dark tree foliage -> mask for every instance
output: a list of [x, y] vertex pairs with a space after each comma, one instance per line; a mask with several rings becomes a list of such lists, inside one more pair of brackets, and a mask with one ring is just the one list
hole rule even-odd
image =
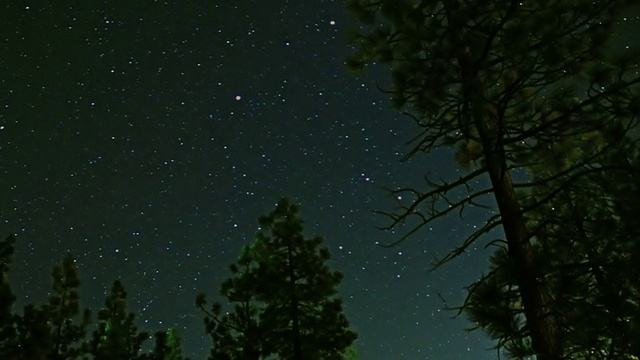
[[[10, 297], [7, 306], [3, 306], [4, 312], [2, 320], [3, 337], [1, 353], [5, 359], [79, 359], [85, 354], [82, 345], [90, 315], [89, 311], [85, 310], [78, 324], [76, 323], [80, 314], [80, 309], [78, 291], [79, 281], [74, 259], [70, 254], [65, 259], [62, 264], [54, 267], [52, 274], [53, 285], [52, 294], [45, 305], [41, 306], [30, 304], [24, 306], [22, 316], [14, 314], [10, 305], [15, 299], [14, 295]], [[2, 256], [8, 255], [12, 250], [15, 240], [12, 236], [2, 244]], [[8, 269], [8, 261], [3, 261], [3, 273]], [[8, 283], [3, 279], [3, 287], [9, 289]]]
[[155, 346], [151, 353], [141, 357], [141, 360], [190, 360], [182, 356], [181, 343], [180, 337], [175, 329], [171, 328], [166, 331], [159, 331], [155, 333]]
[[343, 360], [357, 360], [359, 357], [357, 350], [352, 346], [345, 350]]
[[87, 326], [91, 323], [89, 309], [84, 309], [79, 324], [74, 323], [76, 319], [81, 313], [78, 290], [80, 282], [74, 257], [69, 254], [60, 265], [54, 267], [52, 272], [53, 288], [53, 294], [49, 297], [48, 302], [42, 309], [47, 320], [52, 345], [48, 359], [73, 359], [80, 358], [84, 353], [81, 340], [85, 337]]
[[50, 350], [54, 345], [50, 336], [50, 329], [47, 323], [48, 319], [44, 310], [32, 304], [24, 306], [22, 316], [17, 318], [18, 346], [14, 359], [23, 359], [44, 360], [48, 358]]
[[32, 304], [25, 305], [21, 315], [16, 314], [13, 308], [16, 298], [12, 291], [7, 278], [15, 247], [15, 236], [8, 236], [0, 245], [0, 359], [21, 360], [125, 359], [134, 360], [189, 360], [182, 357], [179, 335], [172, 329], [156, 333], [156, 346], [149, 354], [139, 354], [142, 343], [150, 336], [145, 332], [138, 332], [135, 322], [135, 315], [126, 311], [126, 292], [121, 281], [115, 281], [105, 302], [105, 306], [98, 314], [99, 322], [91, 340], [86, 340], [87, 327], [92, 323], [89, 309], [81, 310], [78, 290], [80, 283], [76, 262], [72, 255], [67, 255], [60, 265], [54, 266], [52, 273], [53, 284], [51, 294], [45, 304], [40, 306]]
[[210, 310], [205, 309], [206, 301], [204, 294], [199, 294], [196, 300], [196, 306], [206, 313], [204, 320], [206, 332], [212, 337], [213, 345], [209, 358], [215, 360], [248, 359], [246, 360], [260, 359], [268, 346], [262, 334], [266, 331], [258, 324], [258, 316], [263, 306], [258, 301], [254, 288], [260, 284], [250, 270], [253, 265], [247, 246], [244, 246], [235, 264], [230, 265], [232, 276], [221, 284], [220, 293], [233, 306], [233, 310], [222, 315], [222, 303], [213, 303]]
[[[554, 298], [553, 308], [561, 315], [560, 322], [566, 334], [565, 357], [573, 359], [640, 359], [640, 267], [636, 264], [640, 252], [640, 231], [633, 221], [639, 217], [637, 204], [629, 199], [640, 199], [640, 153], [635, 140], [627, 139], [602, 165], [610, 169], [618, 168], [622, 170], [593, 173], [565, 186], [558, 195], [529, 214], [530, 224], [537, 229], [536, 248], [541, 273], [546, 278]], [[501, 248], [494, 256], [489, 274], [470, 288], [471, 292], [464, 310], [472, 321], [487, 331], [513, 358], [523, 358], [533, 354], [522, 310], [522, 302], [505, 249]], [[530, 196], [545, 196], [551, 184], [542, 184]], [[573, 157], [584, 157], [583, 144], [570, 144], [574, 150]], [[530, 171], [534, 178], [544, 177], [549, 169], [541, 167]]]
[[16, 299], [7, 278], [15, 247], [15, 236], [8, 236], [6, 239], [0, 242], [0, 358], [4, 359], [8, 359], [16, 356], [16, 350], [18, 346], [17, 342], [16, 323], [16, 317], [13, 310], [13, 306]]
[[112, 285], [110, 293], [106, 298], [104, 308], [98, 312], [98, 328], [93, 334], [93, 338], [90, 344], [90, 351], [95, 360], [126, 359], [138, 359], [140, 355], [140, 350], [144, 341], [149, 338], [149, 334], [145, 332], [139, 332], [135, 323], [135, 314], [127, 312], [127, 294], [123, 284], [117, 279]]
[[266, 359], [272, 356], [282, 359], [342, 359], [354, 357], [354, 350], [350, 346], [358, 336], [349, 329], [349, 324], [342, 310], [342, 301], [335, 296], [343, 274], [330, 270], [326, 263], [331, 256], [319, 236], [304, 239], [302, 221], [298, 214], [298, 208], [286, 199], [281, 199], [272, 213], [259, 218], [260, 229], [252, 245], [244, 245], [236, 262], [229, 267], [233, 275], [222, 283], [220, 292], [233, 306], [233, 310], [223, 314], [221, 303], [214, 303], [209, 311], [205, 307], [206, 301], [203, 293], [197, 298], [196, 303], [206, 314], [205, 321], [206, 329], [213, 341], [210, 359]]
[[[532, 352], [540, 359], [561, 359], [570, 345], [563, 315], [555, 311], [554, 280], [546, 277], [542, 269], [536, 244], [543, 242], [535, 210], [562, 199], [570, 186], [592, 176], [610, 176], [621, 169], [604, 165], [608, 156], [619, 150], [619, 143], [637, 124], [640, 107], [637, 50], [616, 55], [607, 44], [616, 19], [634, 0], [564, 1], [361, 0], [347, 0], [347, 8], [364, 26], [350, 35], [358, 50], [346, 64], [358, 72], [370, 64], [389, 64], [392, 70], [393, 88], [389, 90], [393, 105], [413, 119], [423, 130], [416, 137], [407, 158], [443, 146], [454, 147], [458, 164], [470, 171], [457, 180], [437, 183], [426, 179], [432, 190], [398, 189], [393, 194], [409, 200], [399, 203], [399, 210], [387, 214], [393, 219], [389, 229], [408, 221], [413, 228], [397, 241], [403, 241], [440, 217], [476, 206], [490, 194], [494, 197], [499, 213], [487, 219], [487, 223], [437, 264], [441, 264], [462, 253], [481, 236], [497, 226], [504, 229], [507, 261], [527, 326], [522, 329], [530, 340]], [[546, 168], [536, 180], [517, 185], [512, 179], [513, 173], [530, 171], [536, 167]], [[490, 180], [490, 188], [473, 191], [470, 185], [484, 175]], [[575, 147], [556, 145], [582, 142], [583, 156], [574, 157]], [[607, 133], [606, 142], [599, 143], [599, 133]], [[451, 196], [461, 192], [466, 194], [460, 197]]]

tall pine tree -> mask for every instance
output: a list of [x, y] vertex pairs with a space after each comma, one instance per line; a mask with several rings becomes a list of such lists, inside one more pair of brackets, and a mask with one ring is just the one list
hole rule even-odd
[[137, 359], [140, 355], [140, 350], [144, 341], [149, 338], [149, 334], [145, 332], [139, 332], [135, 322], [135, 314], [127, 311], [127, 293], [121, 281], [117, 280], [113, 284], [110, 292], [105, 301], [104, 308], [98, 312], [98, 329], [93, 333], [93, 337], [90, 343], [90, 351], [95, 360], [128, 359]]
[[[87, 308], [81, 312], [78, 289], [80, 284], [75, 259], [70, 254], [65, 257], [61, 265], [54, 266], [52, 273], [53, 287], [53, 293], [49, 298], [47, 303], [43, 308], [50, 329], [51, 347], [48, 359], [57, 360], [68, 360], [80, 358], [85, 354], [81, 343], [85, 337], [87, 327], [90, 323], [90, 312]], [[80, 322], [76, 324], [76, 318], [81, 315]]]
[[[546, 279], [554, 299], [553, 308], [560, 316], [560, 322], [566, 338], [563, 354], [568, 359], [639, 359], [640, 354], [640, 286], [637, 281], [640, 277], [640, 270], [636, 260], [640, 253], [640, 230], [632, 224], [638, 216], [637, 204], [629, 199], [640, 198], [640, 154], [637, 142], [630, 138], [616, 141], [606, 140], [606, 134], [590, 134], [589, 137], [599, 137], [601, 146], [590, 147], [586, 140], [554, 145], [565, 147], [572, 153], [554, 165], [534, 166], [530, 171], [535, 181], [546, 178], [546, 172], [576, 161], [578, 157], [591, 156], [591, 151], [612, 143], [615, 150], [598, 166], [604, 169], [562, 186], [545, 182], [539, 183], [525, 199], [525, 205], [541, 203], [534, 198], [549, 198], [549, 191], [556, 190], [558, 194], [529, 212], [527, 217], [531, 228], [536, 229], [535, 247], [542, 276]], [[522, 309], [522, 302], [506, 251], [503, 247], [494, 254], [490, 273], [471, 287], [470, 297], [464, 309], [470, 319], [494, 338], [499, 340], [499, 347], [506, 349], [509, 355], [515, 358], [523, 358], [534, 354]]]
[[335, 296], [343, 274], [331, 270], [326, 263], [330, 257], [328, 249], [323, 246], [321, 237], [303, 238], [303, 222], [298, 213], [298, 208], [287, 199], [278, 201], [275, 211], [259, 218], [260, 230], [251, 245], [244, 246], [236, 263], [231, 266], [232, 277], [223, 282], [220, 293], [233, 305], [233, 310], [222, 316], [222, 304], [214, 303], [210, 310], [206, 310], [204, 294], [199, 296], [196, 303], [206, 313], [205, 324], [214, 344], [210, 359], [264, 359], [275, 355], [282, 359], [343, 359], [352, 352], [349, 347], [357, 337], [349, 328], [349, 324], [342, 311], [342, 301]]
[[165, 331], [159, 331], [155, 333], [155, 345], [153, 350], [148, 354], [141, 356], [139, 360], [188, 360], [190, 359], [182, 357], [181, 340], [176, 330], [172, 328]]
[[[514, 171], [527, 168], [531, 161], [553, 162], [563, 158], [566, 148], [554, 148], [552, 144], [565, 142], [600, 129], [611, 131], [620, 139], [635, 123], [640, 112], [637, 67], [639, 60], [638, 52], [627, 52], [617, 57], [607, 46], [615, 19], [634, 1], [573, 1], [349, 0], [346, 6], [363, 25], [360, 32], [353, 30], [351, 37], [358, 50], [346, 63], [352, 70], [360, 71], [370, 64], [389, 64], [392, 70], [393, 88], [389, 90], [394, 105], [422, 127], [407, 158], [443, 146], [455, 147], [457, 163], [471, 172], [458, 179], [443, 183], [429, 181], [432, 190], [401, 189], [393, 193], [409, 200], [400, 204], [400, 211], [387, 214], [393, 219], [389, 228], [417, 218], [418, 224], [398, 241], [405, 239], [439, 218], [477, 204], [489, 194], [493, 196], [500, 214], [488, 217], [487, 223], [450, 253], [443, 262], [462, 253], [486, 232], [499, 226], [504, 230], [507, 255], [519, 294], [533, 351], [540, 360], [562, 359], [567, 333], [563, 327], [561, 315], [554, 311], [554, 300], [549, 281], [540, 269], [535, 246], [536, 228], [527, 218], [527, 212], [549, 201], [547, 196], [524, 208], [521, 196], [538, 184], [515, 184], [512, 178]], [[605, 171], [596, 166], [612, 150], [609, 146], [576, 163], [567, 163], [562, 170], [549, 173], [542, 181], [562, 187], [589, 174]], [[486, 175], [491, 187], [473, 192], [471, 184]], [[551, 198], [561, 193], [561, 187], [548, 192]], [[548, 156], [543, 159], [538, 155], [545, 152]]]
[[[4, 304], [2, 345], [0, 351], [4, 358], [11, 359], [78, 359], [85, 355], [83, 344], [85, 333], [90, 320], [90, 312], [85, 309], [81, 317], [78, 291], [79, 281], [75, 261], [69, 254], [60, 265], [54, 266], [52, 273], [53, 284], [51, 293], [46, 304], [41, 306], [30, 304], [24, 306], [22, 315], [16, 315], [10, 305], [16, 297], [11, 296], [10, 289], [5, 279], [3, 282], [2, 297], [7, 300]], [[15, 240], [12, 236], [4, 242], [0, 251], [3, 257], [11, 252]], [[4, 265], [2, 271], [6, 271], [8, 263], [3, 260]]]
[[4, 240], [0, 242], [0, 358], [9, 359], [17, 357], [18, 341], [16, 329], [17, 325], [17, 318], [14, 312], [13, 306], [15, 302], [16, 298], [7, 279], [15, 248], [15, 236], [11, 235]]

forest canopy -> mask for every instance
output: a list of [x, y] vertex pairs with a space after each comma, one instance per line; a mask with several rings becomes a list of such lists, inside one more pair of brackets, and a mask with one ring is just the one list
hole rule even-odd
[[[639, 213], [631, 194], [638, 194], [640, 169], [637, 146], [640, 109], [639, 77], [640, 49], [612, 52], [611, 38], [616, 19], [633, 5], [634, 1], [426, 1], [348, 0], [345, 5], [360, 25], [349, 34], [356, 51], [345, 61], [351, 70], [362, 74], [372, 65], [390, 68], [392, 87], [385, 90], [393, 106], [419, 126], [407, 159], [445, 146], [455, 150], [454, 161], [466, 172], [460, 178], [440, 183], [427, 178], [426, 190], [398, 187], [391, 195], [402, 199], [397, 210], [383, 212], [392, 220], [386, 229], [395, 229], [406, 223], [416, 224], [390, 247], [409, 238], [421, 238], [422, 230], [439, 218], [478, 206], [490, 194], [497, 205], [497, 215], [488, 210], [486, 222], [436, 264], [436, 268], [484, 241], [483, 235], [500, 228], [505, 237], [484, 242], [484, 246], [498, 246], [486, 275], [469, 287], [467, 300], [461, 307], [476, 328], [483, 329], [509, 357], [521, 359], [534, 355], [539, 359], [624, 359], [640, 357], [638, 269], [631, 261], [638, 255], [638, 231], [624, 223]], [[473, 184], [484, 177], [491, 184], [486, 189], [474, 190]], [[529, 181], [514, 181], [522, 173], [526, 173]]]

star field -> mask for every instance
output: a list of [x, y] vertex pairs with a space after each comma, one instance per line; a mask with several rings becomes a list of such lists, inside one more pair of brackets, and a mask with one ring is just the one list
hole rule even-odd
[[[390, 249], [377, 246], [397, 239], [398, 234], [375, 229], [388, 221], [372, 212], [376, 209], [391, 210], [395, 200], [387, 197], [383, 187], [412, 186], [424, 188], [423, 176], [429, 172], [449, 179], [459, 175], [450, 153], [443, 151], [400, 163], [417, 129], [410, 120], [389, 109], [389, 102], [375, 85], [388, 83], [388, 72], [380, 68], [360, 78], [346, 72], [343, 60], [352, 52], [343, 35], [350, 22], [340, 1], [309, 2], [280, 0], [270, 2], [248, 1], [132, 2], [125, 5], [1, 5], [5, 20], [0, 23], [0, 201], [0, 236], [17, 233], [18, 244], [10, 279], [20, 303], [44, 303], [50, 286], [50, 270], [70, 251], [78, 260], [83, 305], [98, 310], [113, 280], [121, 277], [128, 291], [129, 309], [136, 313], [141, 329], [152, 331], [177, 327], [186, 357], [205, 359], [211, 345], [194, 302], [196, 294], [204, 291], [213, 299], [242, 245], [254, 238], [258, 216], [270, 212], [278, 199], [287, 195], [300, 205], [307, 235], [321, 234], [332, 254], [332, 268], [345, 274], [339, 293], [344, 300], [346, 315], [359, 338], [355, 344], [361, 359], [494, 359], [496, 355], [483, 333], [463, 331], [471, 325], [444, 308], [438, 292], [455, 306], [465, 298], [464, 286], [478, 278], [486, 267], [488, 253], [480, 247], [436, 272], [430, 272], [432, 258], [442, 256], [478, 226], [486, 215], [471, 213], [462, 220], [448, 217], [419, 237]], [[632, 32], [621, 31], [622, 46], [637, 46]], [[637, 15], [620, 21], [638, 27]]]

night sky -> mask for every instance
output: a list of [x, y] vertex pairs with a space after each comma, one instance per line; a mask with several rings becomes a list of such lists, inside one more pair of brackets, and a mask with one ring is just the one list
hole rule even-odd
[[[341, 1], [177, 1], [175, 2], [82, 2], [75, 6], [8, 4], [0, 7], [0, 235], [18, 234], [18, 244], [11, 272], [12, 287], [22, 303], [43, 303], [50, 288], [50, 268], [70, 252], [78, 259], [83, 304], [97, 312], [113, 280], [121, 278], [128, 290], [130, 310], [137, 314], [141, 329], [152, 331], [175, 327], [182, 337], [185, 355], [204, 360], [212, 346], [193, 301], [198, 292], [206, 292], [210, 299], [217, 299], [218, 289], [242, 245], [252, 240], [257, 228], [257, 216], [270, 212], [279, 198], [287, 195], [300, 205], [307, 235], [321, 234], [332, 254], [331, 267], [345, 274], [340, 290], [348, 319], [359, 337], [355, 345], [363, 359], [496, 359], [496, 352], [485, 350], [492, 345], [481, 332], [466, 333], [467, 321], [444, 309], [439, 292], [453, 305], [460, 305], [467, 286], [486, 269], [488, 252], [480, 244], [459, 259], [434, 272], [429, 272], [433, 258], [445, 255], [492, 212], [470, 213], [462, 220], [454, 215], [395, 248], [377, 246], [397, 239], [399, 234], [377, 230], [388, 221], [372, 210], [391, 210], [394, 204], [383, 187], [415, 186], [425, 190], [423, 176], [428, 173], [451, 179], [463, 174], [455, 166], [450, 153], [442, 151], [401, 163], [399, 158], [411, 148], [404, 144], [420, 130], [409, 119], [390, 109], [389, 102], [376, 86], [388, 84], [388, 70], [375, 69], [358, 78], [345, 70], [344, 59], [353, 51], [346, 43], [344, 32], [352, 24]], [[620, 47], [636, 46], [640, 19], [634, 14], [623, 19], [617, 34]]]

